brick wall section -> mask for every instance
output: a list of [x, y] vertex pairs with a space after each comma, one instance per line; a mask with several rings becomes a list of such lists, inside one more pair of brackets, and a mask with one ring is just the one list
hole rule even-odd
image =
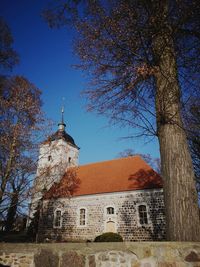
[[81, 243], [37, 244], [10, 244], [0, 243], [0, 266], [19, 267], [101, 267], [159, 267], [200, 267], [200, 242], [138, 242], [128, 242], [124, 243]]
[[[139, 241], [164, 240], [165, 236], [165, 225], [164, 208], [163, 193], [162, 189], [154, 189], [150, 190], [141, 190], [118, 193], [113, 193], [94, 195], [59, 199], [55, 200], [45, 200], [43, 203], [43, 207], [41, 213], [39, 225], [38, 240], [41, 241], [49, 240], [68, 241], [94, 240], [95, 237], [107, 231], [107, 222], [111, 220], [114, 224], [116, 232], [122, 236], [124, 241]], [[144, 204], [147, 206], [148, 218], [148, 225], [141, 226], [139, 222], [138, 207], [139, 204]], [[53, 227], [54, 211], [58, 208], [62, 210], [62, 228], [57, 228]], [[86, 226], [79, 226], [79, 212], [80, 208], [86, 208]], [[115, 214], [111, 215], [106, 215], [106, 207], [110, 207], [108, 206], [114, 207]]]

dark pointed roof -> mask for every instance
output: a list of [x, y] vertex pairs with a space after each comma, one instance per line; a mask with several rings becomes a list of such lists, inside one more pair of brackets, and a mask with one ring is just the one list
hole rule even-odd
[[61, 139], [64, 140], [64, 141], [78, 149], [80, 148], [75, 144], [75, 143], [74, 139], [68, 134], [67, 134], [65, 130], [66, 124], [64, 122], [64, 109], [62, 106], [61, 115], [61, 121], [62, 122], [58, 123], [58, 129], [55, 133], [48, 137], [47, 143], [48, 142], [49, 142]]
[[68, 134], [67, 134], [65, 130], [59, 130], [54, 133], [54, 134], [49, 137], [49, 141], [53, 141], [57, 140], [62, 139], [73, 146], [79, 149], [79, 148], [75, 143], [74, 139]]

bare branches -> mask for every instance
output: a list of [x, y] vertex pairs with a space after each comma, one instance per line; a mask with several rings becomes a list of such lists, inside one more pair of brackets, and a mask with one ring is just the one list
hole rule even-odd
[[17, 54], [13, 49], [12, 47], [13, 41], [9, 28], [2, 18], [0, 16], [0, 68], [3, 69], [12, 69], [13, 66], [19, 62], [19, 59]]
[[[182, 121], [181, 110], [181, 101], [194, 94], [194, 87], [199, 89], [198, 77], [200, 72], [199, 62], [200, 48], [199, 32], [200, 2], [196, 0], [170, 1], [165, 0], [159, 1], [140, 1], [136, 0], [132, 1], [120, 0], [116, 1], [74, 1], [77, 15], [72, 14], [71, 18], [78, 32], [76, 43], [76, 52], [81, 60], [80, 67], [89, 74], [92, 81], [86, 93], [90, 103], [89, 108], [103, 114], [109, 115], [114, 121], [142, 129], [142, 134], [150, 135], [155, 134], [159, 137], [162, 167], [162, 173], [165, 183], [165, 196], [167, 223], [167, 234], [169, 239], [174, 240], [186, 241], [197, 240], [200, 233], [199, 222], [199, 216], [192, 164]], [[193, 215], [194, 223], [192, 228], [188, 219], [188, 208]], [[188, 81], [196, 86], [185, 86]], [[70, 17], [70, 11], [64, 15]], [[187, 187], [179, 186], [187, 183]], [[63, 23], [63, 15], [60, 19]]]
[[[38, 134], [44, 121], [43, 115], [41, 111], [41, 106], [40, 91], [32, 84], [23, 77], [16, 76], [12, 78], [7, 78], [1, 79], [0, 110], [0, 180], [0, 211], [1, 215], [9, 207], [11, 214], [19, 208], [19, 204], [21, 200], [28, 197], [27, 193], [29, 189], [31, 181], [30, 177], [34, 173], [36, 165], [35, 164], [35, 159], [37, 148], [36, 149], [35, 137], [38, 137]], [[17, 196], [15, 199], [12, 197]]]

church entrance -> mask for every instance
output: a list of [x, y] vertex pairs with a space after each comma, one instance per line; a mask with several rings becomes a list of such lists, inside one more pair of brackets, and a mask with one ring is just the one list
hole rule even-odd
[[111, 221], [108, 221], [106, 224], [106, 232], [111, 232], [115, 233], [116, 231], [116, 229], [115, 222]]

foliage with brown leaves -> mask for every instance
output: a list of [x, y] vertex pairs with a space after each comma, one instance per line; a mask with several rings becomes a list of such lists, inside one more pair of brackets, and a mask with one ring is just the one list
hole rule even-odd
[[0, 16], [0, 69], [12, 69], [13, 66], [19, 62], [19, 58], [17, 54], [12, 47], [13, 43], [13, 39], [9, 28], [5, 21]]
[[[91, 88], [86, 93], [90, 101], [89, 110], [95, 110], [101, 114], [108, 114], [112, 119], [141, 129], [143, 135], [157, 135], [159, 140], [161, 157], [161, 169], [164, 182], [165, 203], [167, 223], [167, 239], [174, 241], [200, 241], [200, 229], [199, 212], [196, 193], [193, 168], [181, 115], [181, 101], [185, 103], [186, 99], [195, 92], [196, 87], [199, 83], [200, 29], [199, 19], [200, 13], [200, 2], [195, 0], [170, 1], [166, 0], [138, 1], [113, 0], [105, 1], [63, 1], [56, 1], [52, 9], [48, 9], [45, 14], [51, 26], [62, 26], [71, 21], [78, 31], [75, 48], [81, 60], [79, 67], [87, 71], [91, 81]], [[194, 219], [191, 227], [191, 217]], [[190, 209], [190, 216], [187, 215]]]
[[20, 76], [9, 78], [2, 78], [0, 86], [0, 167], [0, 210], [1, 216], [8, 209], [8, 218], [12, 212], [17, 213], [13, 210], [19, 206], [21, 201], [23, 202], [28, 196], [27, 190], [30, 185], [30, 176], [34, 173], [36, 165], [35, 154], [37, 148], [36, 143], [36, 139], [40, 130], [40, 126], [43, 121], [43, 116], [41, 110], [41, 92], [32, 84], [27, 80]]

